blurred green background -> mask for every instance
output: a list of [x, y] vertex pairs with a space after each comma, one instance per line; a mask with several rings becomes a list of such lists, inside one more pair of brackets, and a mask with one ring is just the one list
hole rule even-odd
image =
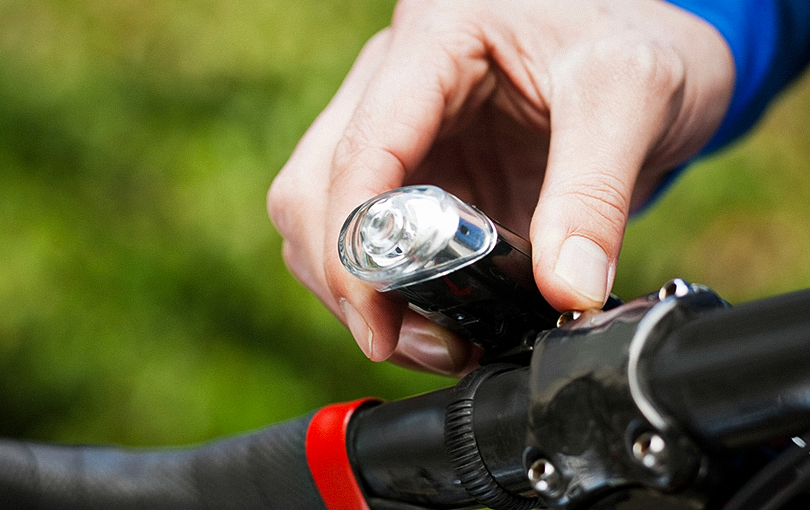
[[[396, 398], [448, 385], [453, 381], [367, 361], [341, 326], [286, 271], [280, 257], [280, 240], [265, 214], [265, 191], [304, 131], [329, 100], [365, 40], [389, 22], [392, 0], [143, 0], [0, 0], [0, 435], [62, 441], [160, 445], [196, 442], [296, 416], [326, 403], [369, 395]], [[694, 166], [661, 202], [629, 227], [615, 290], [626, 299], [651, 290], [675, 275], [708, 284], [734, 303], [810, 285], [810, 268], [803, 262], [810, 246], [808, 191], [810, 83], [800, 83], [782, 98], [753, 135], [724, 153]]]

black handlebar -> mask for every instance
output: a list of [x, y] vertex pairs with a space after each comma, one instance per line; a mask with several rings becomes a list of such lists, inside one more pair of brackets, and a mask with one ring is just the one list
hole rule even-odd
[[775, 437], [798, 434], [810, 429], [810, 290], [805, 290], [702, 315], [671, 333], [652, 356], [648, 377], [653, 399], [695, 437], [715, 448], [735, 448], [764, 442]]
[[[447, 450], [446, 412], [459, 395], [457, 389], [450, 388], [399, 401], [391, 402], [360, 412], [354, 421], [353, 433], [348, 437], [353, 463], [373, 508], [398, 502], [434, 508], [464, 508], [479, 506], [457, 476], [452, 456]], [[528, 367], [513, 368], [482, 380], [474, 395], [475, 411], [472, 417], [478, 452], [492, 479], [481, 481], [484, 490], [498, 491], [498, 487], [509, 493], [518, 494], [532, 490], [522, 468], [522, 454], [525, 447], [528, 413]]]
[[189, 449], [154, 451], [142, 451], [100, 447], [74, 447], [0, 440], [0, 509], [58, 509], [62, 510], [143, 509], [165, 510], [236, 509], [243, 510], [276, 508], [326, 510], [310, 474], [305, 455], [305, 436], [312, 414], [253, 433]]

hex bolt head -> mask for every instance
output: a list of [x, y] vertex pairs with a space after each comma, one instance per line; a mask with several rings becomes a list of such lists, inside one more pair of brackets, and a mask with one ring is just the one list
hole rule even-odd
[[570, 310], [562, 313], [559, 317], [557, 321], [557, 327], [561, 327], [570, 322], [577, 320], [580, 316], [582, 312]]
[[540, 458], [532, 463], [528, 471], [528, 477], [533, 487], [538, 494], [544, 496], [554, 498], [559, 496], [563, 493], [565, 486], [563, 477], [553, 464], [548, 459]]
[[632, 451], [633, 457], [645, 467], [652, 470], [659, 471], [664, 468], [667, 460], [667, 446], [665, 441], [659, 434], [652, 432], [644, 432], [637, 437], [632, 446]]
[[676, 278], [671, 280], [661, 287], [658, 293], [659, 300], [662, 301], [669, 297], [675, 296], [676, 297], [683, 297], [690, 293], [691, 289], [690, 285], [685, 280], [678, 278]]

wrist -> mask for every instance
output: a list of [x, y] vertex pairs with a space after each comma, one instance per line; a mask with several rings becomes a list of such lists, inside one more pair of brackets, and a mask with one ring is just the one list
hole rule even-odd
[[673, 4], [703, 19], [714, 27], [726, 41], [733, 57], [735, 72], [735, 82], [733, 95], [723, 122], [702, 152], [708, 153], [718, 149], [740, 136], [752, 126], [760, 116], [773, 92], [766, 89], [777, 56], [778, 44], [778, 14], [774, 0], [667, 0]]

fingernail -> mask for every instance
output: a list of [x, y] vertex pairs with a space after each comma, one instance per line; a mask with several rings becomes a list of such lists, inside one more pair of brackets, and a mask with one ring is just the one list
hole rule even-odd
[[348, 300], [342, 298], [339, 303], [341, 309], [344, 315], [348, 328], [363, 352], [369, 359], [373, 359], [373, 335], [371, 330], [363, 318]]
[[459, 342], [459, 340], [447, 337], [452, 334], [437, 326], [429, 326], [425, 328], [404, 326], [401, 331], [397, 351], [419, 366], [431, 372], [447, 375], [454, 375], [466, 367], [468, 354], [465, 350], [453, 349], [454, 341]]
[[603, 304], [607, 296], [607, 291], [609, 268], [608, 257], [599, 245], [589, 239], [579, 236], [570, 236], [563, 243], [554, 271], [556, 275], [570, 285], [574, 291], [589, 299]]

